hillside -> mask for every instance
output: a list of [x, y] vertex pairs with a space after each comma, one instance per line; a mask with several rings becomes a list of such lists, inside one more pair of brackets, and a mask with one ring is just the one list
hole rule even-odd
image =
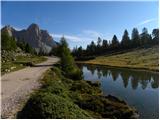
[[144, 49], [140, 49], [125, 53], [115, 55], [107, 56], [108, 55], [96, 57], [95, 59], [87, 61], [82, 61], [84, 62], [78, 61], [78, 63], [80, 63], [95, 64], [100, 65], [104, 65], [120, 67], [135, 68], [142, 69], [146, 69], [156, 71], [158, 71], [159, 61], [158, 62], [159, 56], [159, 46], [157, 45], [150, 48]]

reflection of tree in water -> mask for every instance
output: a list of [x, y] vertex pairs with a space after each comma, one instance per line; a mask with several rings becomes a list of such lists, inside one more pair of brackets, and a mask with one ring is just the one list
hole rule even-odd
[[111, 73], [113, 80], [114, 81], [116, 81], [119, 75], [119, 72], [118, 72], [114, 70], [112, 70]]
[[[122, 73], [120, 74], [123, 80], [124, 86], [125, 87], [127, 87], [130, 79], [131, 81], [131, 85], [133, 89], [137, 89], [139, 83], [141, 84], [142, 88], [143, 89], [147, 88], [148, 85], [151, 84], [152, 88], [158, 88], [159, 86], [158, 74], [156, 73], [154, 73], [146, 71], [138, 71], [126, 69], [120, 69], [116, 71], [120, 71]], [[153, 78], [152, 80], [151, 82], [151, 78]]]
[[148, 88], [147, 87], [150, 83], [151, 85], [151, 87], [154, 88], [158, 88], [159, 86], [159, 77], [157, 73], [145, 71], [138, 71], [129, 69], [117, 68], [111, 68], [100, 66], [91, 65], [87, 65], [86, 68], [92, 72], [92, 76], [95, 72], [96, 69], [97, 71], [97, 75], [99, 79], [103, 76], [104, 77], [110, 76], [111, 75], [113, 79], [113, 81], [116, 81], [119, 75], [120, 75], [123, 81], [123, 82], [125, 89], [128, 85], [130, 79], [131, 82], [131, 85], [133, 89], [137, 89], [139, 83], [140, 84], [141, 84], [142, 89]]
[[94, 75], [96, 68], [95, 67], [91, 65], [88, 65], [86, 66], [89, 71], [91, 71], [92, 75]]
[[132, 76], [130, 78], [132, 87], [133, 89], [137, 89], [139, 81], [138, 80], [138, 76], [137, 78]]
[[100, 79], [102, 75], [102, 73], [100, 67], [97, 67], [97, 73], [98, 79]]
[[[137, 85], [135, 86], [138, 86], [138, 83], [140, 83], [142, 87], [142, 89], [148, 88], [147, 87], [150, 83], [151, 85], [152, 86], [152, 80], [153, 82], [153, 84], [154, 82], [156, 87], [152, 87], [153, 88], [158, 88], [159, 84], [158, 86], [159, 82], [158, 84], [158, 78], [155, 77], [159, 75], [158, 74], [145, 71], [136, 71], [131, 73], [134, 79], [135, 80], [130, 81], [132, 82], [132, 87], [133, 89], [136, 83]], [[152, 76], [154, 76], [154, 78], [152, 79], [151, 80]]]
[[141, 80], [140, 82], [142, 86], [142, 90], [143, 89], [147, 88], [147, 86], [150, 80]]
[[106, 69], [105, 71], [103, 68], [102, 73], [102, 75], [105, 77], [109, 76], [110, 74], [111, 76], [111, 71]]
[[151, 84], [152, 88], [158, 88], [159, 86], [159, 76], [157, 74], [156, 76], [152, 76], [151, 80], [152, 78], [152, 80]]
[[125, 89], [128, 85], [129, 78], [130, 76], [126, 70], [126, 72], [122, 72], [121, 70], [121, 74], [120, 74], [122, 78]]

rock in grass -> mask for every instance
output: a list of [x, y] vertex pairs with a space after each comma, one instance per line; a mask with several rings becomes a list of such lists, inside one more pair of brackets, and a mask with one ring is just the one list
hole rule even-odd
[[16, 61], [16, 58], [12, 58], [12, 61]]
[[12, 70], [16, 68], [14, 65], [13, 67], [9, 68]]

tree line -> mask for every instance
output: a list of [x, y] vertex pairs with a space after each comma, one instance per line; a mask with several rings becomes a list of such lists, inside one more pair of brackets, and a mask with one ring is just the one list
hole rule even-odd
[[115, 34], [112, 39], [113, 40], [108, 40], [110, 41], [103, 39], [103, 40], [99, 37], [98, 36], [97, 45], [93, 40], [89, 45], [88, 44], [86, 49], [83, 49], [82, 46], [78, 47], [79, 48], [75, 47], [72, 51], [72, 54], [79, 60], [81, 60], [92, 59], [93, 57], [94, 56], [106, 54], [110, 54], [113, 53], [127, 50], [137, 48], [146, 48], [150, 47], [154, 45], [158, 45], [159, 43], [159, 29], [153, 29], [152, 33], [150, 35], [148, 32], [147, 28], [143, 28], [141, 34], [139, 34], [139, 32], [137, 28], [133, 28], [130, 39], [129, 34], [127, 30], [124, 30], [124, 33], [120, 42]]
[[7, 31], [2, 31], [1, 34], [1, 44], [2, 50], [11, 51], [15, 51], [18, 47], [23, 51], [26, 53], [28, 53], [35, 54], [35, 50], [27, 43], [25, 41], [21, 40], [18, 39], [18, 40], [14, 37], [9, 35]]

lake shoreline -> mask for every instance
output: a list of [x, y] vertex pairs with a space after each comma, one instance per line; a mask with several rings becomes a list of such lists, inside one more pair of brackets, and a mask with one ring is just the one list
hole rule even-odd
[[85, 80], [93, 82], [99, 81], [101, 84], [101, 89], [103, 93], [104, 96], [111, 95], [112, 95], [124, 100], [130, 105], [135, 107], [140, 115], [140, 119], [151, 118], [158, 118], [158, 109], [159, 109], [157, 105], [158, 104], [159, 82], [158, 73], [153, 72], [149, 71], [141, 71], [130, 69], [123, 68], [107, 67], [97, 65], [79, 64], [78, 65], [81, 69], [83, 73], [84, 79]]
[[138, 68], [132, 67], [122, 66], [118, 66], [108, 65], [96, 63], [92, 63], [85, 61], [76, 61], [76, 64], [80, 64], [83, 65], [81, 64], [86, 65], [94, 65], [108, 67], [115, 68], [128, 69], [132, 70], [145, 71], [156, 73], [159, 73], [159, 69], [157, 70], [155, 70], [147, 68]]

